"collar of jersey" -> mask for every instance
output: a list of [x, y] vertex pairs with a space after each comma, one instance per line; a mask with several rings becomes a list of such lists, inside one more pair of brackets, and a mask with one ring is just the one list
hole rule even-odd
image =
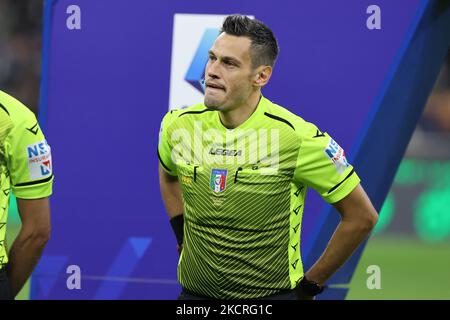
[[221, 121], [220, 118], [219, 112], [213, 112], [216, 114], [214, 115], [216, 127], [217, 128], [224, 131], [232, 131], [238, 129], [243, 129], [252, 126], [256, 127], [258, 124], [258, 119], [262, 117], [267, 108], [267, 104], [270, 102], [262, 95], [257, 106], [253, 113], [242, 123], [237, 127], [233, 129], [229, 129], [224, 126]]

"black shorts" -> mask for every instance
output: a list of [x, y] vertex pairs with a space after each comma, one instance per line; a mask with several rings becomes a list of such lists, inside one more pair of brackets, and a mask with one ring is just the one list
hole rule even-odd
[[6, 266], [2, 266], [4, 267], [0, 270], [0, 300], [13, 300], [11, 285], [6, 273]]

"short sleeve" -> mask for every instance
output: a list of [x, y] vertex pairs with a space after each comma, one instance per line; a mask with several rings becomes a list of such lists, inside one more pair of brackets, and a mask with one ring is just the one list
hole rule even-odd
[[313, 125], [308, 123], [308, 127], [301, 143], [294, 174], [294, 181], [312, 188], [318, 192], [327, 203], [334, 203], [346, 197], [360, 182], [360, 180], [353, 168], [348, 162], [344, 150], [326, 132], [322, 132]]
[[52, 164], [51, 150], [34, 115], [30, 113], [25, 119], [16, 124], [10, 132], [5, 141], [5, 151], [7, 155], [7, 165], [10, 177], [13, 192], [17, 198], [28, 199], [35, 199], [47, 197], [52, 194], [53, 175]]
[[158, 148], [158, 155], [159, 161], [162, 167], [169, 175], [176, 176], [177, 174], [176, 165], [174, 164], [171, 156], [172, 150], [169, 139], [169, 135], [168, 130], [170, 125], [174, 118], [174, 112], [170, 110], [164, 117], [161, 123], [159, 135]]

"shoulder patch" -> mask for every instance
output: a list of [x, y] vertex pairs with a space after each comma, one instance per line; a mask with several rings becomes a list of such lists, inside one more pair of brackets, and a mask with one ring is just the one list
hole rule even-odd
[[324, 151], [327, 156], [328, 156], [335, 166], [337, 171], [341, 174], [344, 172], [349, 165], [345, 155], [345, 152], [342, 147], [340, 147], [331, 137], [325, 150]]
[[46, 178], [52, 175], [52, 170], [51, 151], [46, 139], [28, 146], [27, 145], [26, 149], [30, 179], [35, 180]]

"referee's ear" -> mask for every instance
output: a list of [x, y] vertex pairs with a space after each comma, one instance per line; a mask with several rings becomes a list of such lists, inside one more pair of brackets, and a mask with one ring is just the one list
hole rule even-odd
[[262, 66], [257, 67], [255, 71], [254, 81], [253, 85], [257, 87], [261, 88], [267, 84], [271, 76], [273, 68], [270, 66], [264, 65], [260, 65]]

